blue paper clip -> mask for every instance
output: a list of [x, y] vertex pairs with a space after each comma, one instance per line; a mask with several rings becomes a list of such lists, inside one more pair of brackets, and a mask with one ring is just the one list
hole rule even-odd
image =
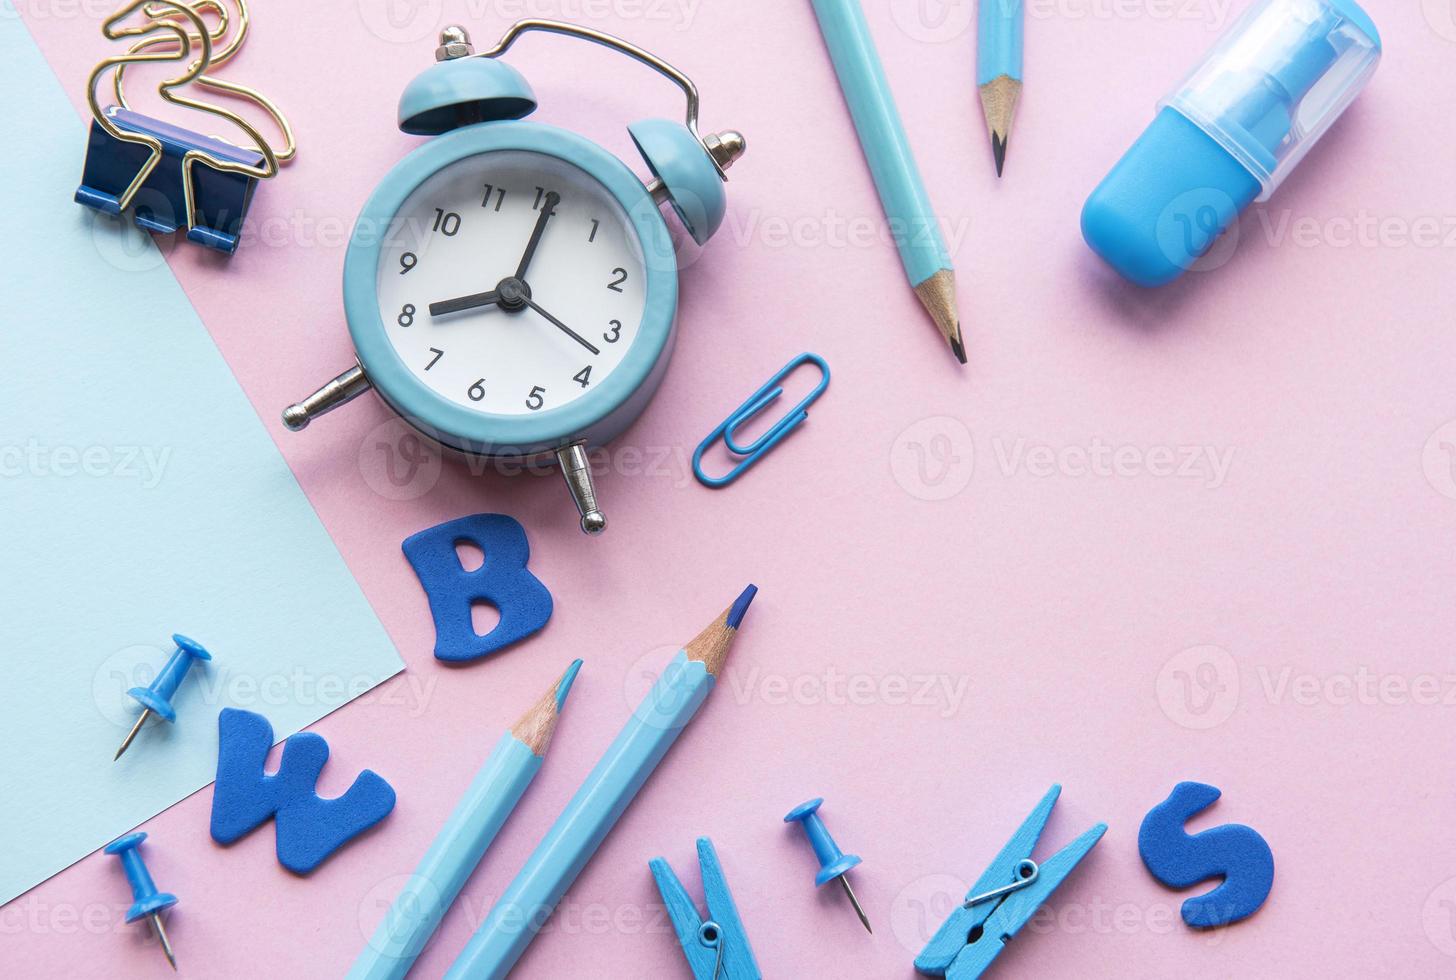
[[946, 977], [950, 980], [972, 980], [981, 976], [1008, 943], [1101, 838], [1107, 829], [1105, 822], [1094, 826], [1040, 864], [1029, 859], [1060, 793], [1061, 785], [1053, 785], [970, 891], [964, 903], [958, 905], [914, 961], [915, 970], [925, 975]]
[[[806, 420], [808, 416], [807, 408], [822, 395], [829, 383], [830, 373], [827, 363], [819, 355], [806, 352], [793, 359], [763, 385], [699, 443], [692, 457], [693, 471], [699, 482], [708, 487], [717, 488], [730, 484]], [[821, 370], [821, 380], [793, 409], [747, 446], [741, 446], [735, 434], [783, 394], [782, 380], [804, 363], [813, 363]], [[720, 438], [731, 454], [741, 458], [740, 462], [723, 477], [711, 477], [704, 472], [701, 465], [702, 456]]]
[[703, 836], [696, 841], [707, 911], [707, 919], [701, 917], [695, 904], [664, 858], [654, 858], [649, 865], [695, 980], [761, 980], [761, 974], [711, 840]]

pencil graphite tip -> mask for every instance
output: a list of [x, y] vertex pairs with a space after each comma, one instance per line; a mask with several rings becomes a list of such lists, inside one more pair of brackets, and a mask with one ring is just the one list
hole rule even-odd
[[980, 94], [986, 123], [992, 146], [998, 179], [1002, 174], [1016, 107], [1022, 87], [1021, 80], [1003, 74], [980, 86]]
[[563, 708], [574, 681], [583, 663], [582, 659], [576, 659], [568, 667], [556, 685], [555, 699], [558, 712]]
[[730, 609], [726, 621], [726, 626], [731, 629], [737, 630], [742, 620], [758, 591], [756, 585], [749, 584], [737, 598]]
[[951, 347], [960, 364], [964, 365], [968, 363], [962, 336], [961, 337], [959, 323], [957, 324], [956, 336], [950, 340]]

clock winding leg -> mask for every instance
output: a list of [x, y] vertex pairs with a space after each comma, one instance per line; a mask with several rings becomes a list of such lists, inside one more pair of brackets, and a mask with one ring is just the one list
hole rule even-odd
[[606, 518], [598, 508], [588, 457], [582, 442], [575, 442], [556, 451], [557, 458], [581, 518], [581, 529], [588, 535], [600, 534], [606, 527]]
[[337, 376], [308, 397], [284, 410], [282, 417], [285, 424], [290, 430], [297, 431], [307, 426], [311, 420], [340, 406], [369, 390], [372, 386], [361, 366], [357, 365]]

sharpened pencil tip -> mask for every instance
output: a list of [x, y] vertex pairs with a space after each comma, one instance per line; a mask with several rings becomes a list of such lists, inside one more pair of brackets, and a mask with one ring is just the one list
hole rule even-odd
[[963, 340], [959, 334], [959, 324], [957, 324], [957, 336], [950, 340], [951, 347], [960, 364], [964, 365], [968, 363]]
[[1003, 74], [980, 86], [980, 94], [987, 128], [991, 142], [998, 179], [1002, 174], [1015, 112], [1022, 86], [1021, 80]]
[[566, 670], [557, 684], [555, 697], [558, 712], [563, 708], [573, 683], [583, 663], [582, 659], [576, 659]]
[[737, 629], [757, 593], [757, 586], [750, 583], [735, 601], [729, 611], [726, 622], [726, 626], [731, 629]]

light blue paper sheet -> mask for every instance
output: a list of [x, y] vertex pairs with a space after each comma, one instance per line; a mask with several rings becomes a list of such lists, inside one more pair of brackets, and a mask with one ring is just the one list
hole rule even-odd
[[[385, 632], [177, 282], [152, 245], [126, 223], [94, 215], [71, 201], [80, 173], [86, 131], [24, 26], [9, 10], [0, 12], [0, 92], [7, 93], [7, 155], [0, 188], [0, 454], [0, 657], [7, 694], [0, 718], [0, 903], [8, 901], [213, 780], [219, 710], [227, 705], [261, 712], [281, 740], [398, 672], [403, 666]], [[137, 712], [124, 690], [148, 682], [171, 650], [170, 633], [189, 634], [209, 648], [216, 660], [191, 673], [177, 699], [177, 724], [150, 723], [118, 763], [111, 759]], [[349, 752], [356, 765], [368, 764], [366, 745]]]

